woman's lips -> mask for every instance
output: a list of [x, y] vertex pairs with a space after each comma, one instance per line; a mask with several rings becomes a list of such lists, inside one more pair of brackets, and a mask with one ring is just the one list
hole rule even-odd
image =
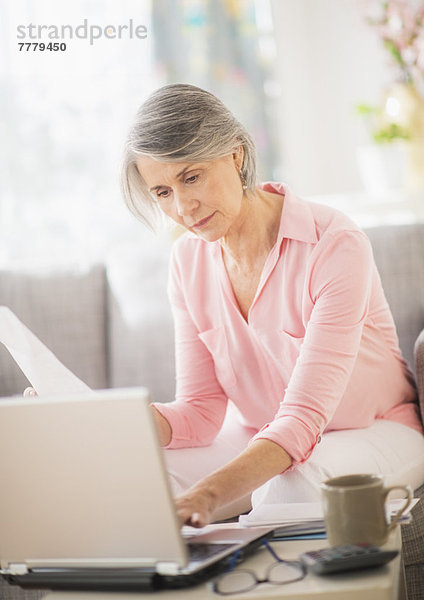
[[214, 215], [216, 211], [210, 215], [201, 220], [191, 226], [195, 229], [201, 228], [207, 224], [212, 218]]

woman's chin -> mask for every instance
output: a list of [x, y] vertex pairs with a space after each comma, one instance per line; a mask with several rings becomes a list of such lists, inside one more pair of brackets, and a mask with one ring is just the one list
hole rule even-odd
[[193, 233], [198, 237], [203, 240], [207, 242], [215, 242], [222, 238], [223, 236], [217, 232], [207, 231], [198, 231], [191, 229], [190, 231]]

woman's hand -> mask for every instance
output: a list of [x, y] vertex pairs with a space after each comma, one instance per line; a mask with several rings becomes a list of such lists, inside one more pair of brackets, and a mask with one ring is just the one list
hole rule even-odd
[[203, 527], [210, 523], [212, 519], [212, 514], [216, 507], [216, 502], [212, 494], [206, 489], [198, 486], [194, 486], [182, 495], [176, 498], [175, 502], [178, 516], [180, 520], [181, 525], [190, 525], [194, 527]]
[[24, 390], [23, 395], [25, 397], [31, 397], [38, 396], [38, 395], [35, 389], [31, 387], [28, 387]]
[[213, 518], [213, 513], [225, 505], [245, 496], [273, 477], [280, 474], [290, 467], [292, 459], [284, 449], [272, 441], [264, 439], [257, 439], [237, 457], [230, 462], [204, 478], [176, 499], [176, 507], [181, 523], [199, 527], [207, 525]]

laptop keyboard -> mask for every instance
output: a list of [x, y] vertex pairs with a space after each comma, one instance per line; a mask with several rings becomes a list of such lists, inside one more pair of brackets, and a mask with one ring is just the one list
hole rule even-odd
[[236, 546], [236, 544], [228, 543], [224, 544], [200, 543], [187, 543], [187, 547], [189, 552], [189, 558], [190, 562], [204, 561], [216, 555], [217, 554]]

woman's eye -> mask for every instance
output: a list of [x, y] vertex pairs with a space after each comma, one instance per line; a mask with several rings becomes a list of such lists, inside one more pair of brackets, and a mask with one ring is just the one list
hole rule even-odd
[[189, 177], [185, 180], [185, 183], [193, 183], [197, 180], [199, 176], [197, 174]]
[[169, 190], [163, 190], [159, 192], [157, 192], [157, 198], [163, 199], [168, 197], [169, 195]]

